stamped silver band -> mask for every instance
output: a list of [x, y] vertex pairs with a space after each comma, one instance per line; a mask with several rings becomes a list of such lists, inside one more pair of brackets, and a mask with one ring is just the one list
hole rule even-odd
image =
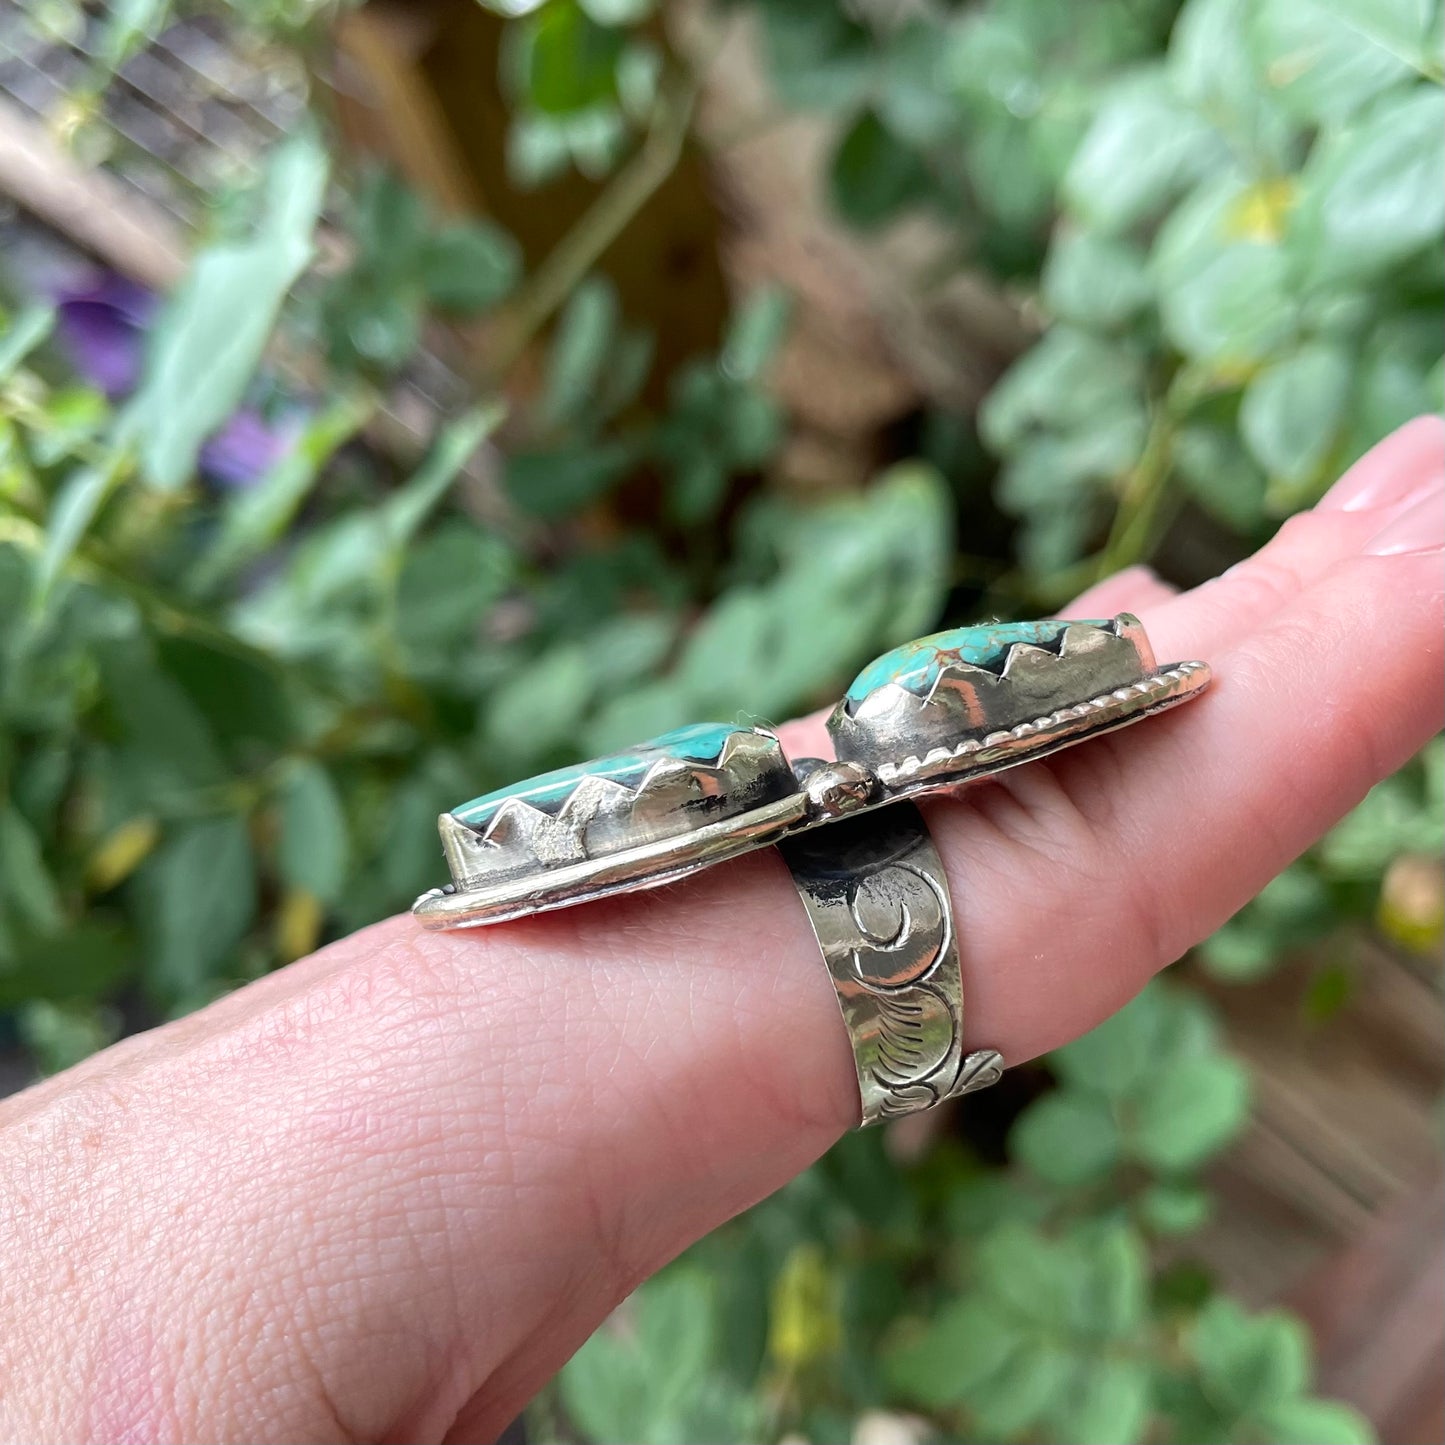
[[989, 1049], [964, 1054], [962, 980], [955, 922], [943, 865], [917, 806], [905, 801], [788, 838], [777, 845], [790, 869], [833, 980], [854, 1053], [861, 1098], [863, 1125], [921, 1110], [998, 1081], [1004, 1066], [1000, 1053]]

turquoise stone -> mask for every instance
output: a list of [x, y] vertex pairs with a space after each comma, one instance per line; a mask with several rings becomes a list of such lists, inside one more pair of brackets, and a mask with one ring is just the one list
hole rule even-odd
[[589, 777], [601, 777], [632, 788], [638, 785], [661, 756], [707, 764], [716, 763], [729, 737], [746, 728], [720, 723], [700, 723], [680, 727], [650, 741], [611, 756], [565, 767], [513, 784], [470, 801], [452, 810], [452, 816], [474, 828], [483, 828], [504, 802], [517, 797], [543, 812], [557, 813], [580, 782]]
[[[1056, 646], [1064, 631], [1075, 619], [984, 624], [947, 630], [905, 644], [877, 658], [861, 671], [847, 691], [846, 700], [851, 708], [879, 687], [892, 683], [919, 696], [927, 696], [943, 668], [961, 663], [998, 671], [1011, 645], [1022, 643], [1048, 648]], [[1089, 625], [1106, 629], [1110, 624], [1106, 620], [1082, 619]]]

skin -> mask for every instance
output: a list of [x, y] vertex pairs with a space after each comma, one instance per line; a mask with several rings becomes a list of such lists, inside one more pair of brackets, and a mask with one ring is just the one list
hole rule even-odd
[[[427, 935], [406, 916], [382, 923], [0, 1104], [0, 1438], [31, 1441], [483, 1440], [493, 1438], [622, 1297], [694, 1239], [775, 1189], [825, 1151], [855, 1119], [856, 1081], [832, 989], [784, 867], [770, 849], [671, 888], [474, 932]], [[1445, 427], [1422, 418], [1387, 440], [1249, 562], [1183, 596], [1137, 567], [1100, 584], [1068, 610], [1076, 616], [1139, 611], [1162, 660], [1209, 659], [1218, 680], [1200, 702], [926, 807], [959, 910], [970, 1047], [995, 1046], [1016, 1063], [1083, 1033], [1219, 924], [1441, 727]], [[783, 729], [790, 752], [820, 751], [820, 718]]]

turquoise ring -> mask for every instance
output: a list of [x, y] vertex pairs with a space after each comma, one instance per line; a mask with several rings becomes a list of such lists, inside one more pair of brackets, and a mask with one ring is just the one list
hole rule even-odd
[[438, 824], [452, 882], [417, 899], [413, 912], [429, 928], [474, 927], [670, 882], [710, 865], [832, 822], [931, 792], [953, 789], [1184, 702], [1207, 686], [1210, 673], [1202, 661], [1157, 665], [1139, 619], [1125, 613], [1112, 619], [985, 624], [941, 632], [891, 650], [863, 669], [827, 720], [835, 758], [789, 760], [775, 732], [763, 727], [717, 723], [686, 726], [628, 750], [522, 781], [466, 803], [442, 815]]

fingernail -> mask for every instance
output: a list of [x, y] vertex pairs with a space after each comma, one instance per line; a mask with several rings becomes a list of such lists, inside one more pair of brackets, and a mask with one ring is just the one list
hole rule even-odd
[[1440, 472], [1440, 428], [1437, 420], [1420, 418], [1402, 428], [1357, 462], [1326, 494], [1317, 505], [1324, 510], [1361, 511], [1398, 505], [1425, 486], [1431, 485]]
[[1378, 509], [1382, 520], [1385, 524], [1408, 511], [1421, 501], [1432, 497], [1439, 498], [1445, 497], [1445, 488], [1442, 488], [1442, 477], [1432, 476], [1410, 489], [1397, 499], [1383, 504]]
[[1366, 555], [1380, 556], [1427, 553], [1445, 548], [1445, 491], [1436, 485], [1411, 507], [1398, 515], [1370, 540], [1364, 549]]

